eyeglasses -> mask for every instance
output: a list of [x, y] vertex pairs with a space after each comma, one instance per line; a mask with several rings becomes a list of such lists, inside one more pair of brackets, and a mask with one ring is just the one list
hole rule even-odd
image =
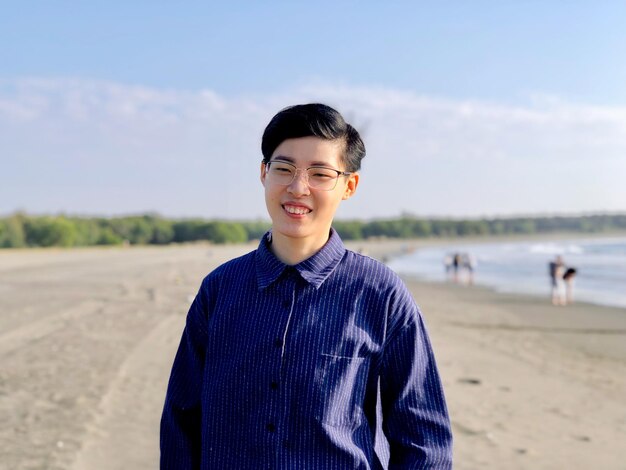
[[290, 163], [277, 160], [266, 162], [267, 177], [271, 183], [286, 186], [290, 185], [295, 179], [299, 171], [304, 173], [306, 182], [310, 188], [319, 190], [330, 191], [335, 189], [339, 177], [351, 175], [351, 173], [320, 166], [313, 166], [305, 169], [301, 169]]

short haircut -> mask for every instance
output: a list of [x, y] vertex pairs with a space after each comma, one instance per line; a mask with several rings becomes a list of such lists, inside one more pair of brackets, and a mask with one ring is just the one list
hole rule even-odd
[[346, 172], [357, 172], [361, 166], [361, 161], [365, 156], [365, 146], [358, 132], [351, 125], [347, 123], [339, 112], [327, 105], [315, 103], [290, 106], [283, 109], [274, 116], [267, 126], [263, 134], [262, 143], [263, 162], [267, 163], [278, 146], [287, 139], [315, 136], [327, 140], [339, 140], [344, 142], [344, 151], [342, 157]]

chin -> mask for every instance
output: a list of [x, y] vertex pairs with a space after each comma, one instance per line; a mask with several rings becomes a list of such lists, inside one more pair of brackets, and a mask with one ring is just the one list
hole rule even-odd
[[279, 233], [285, 237], [294, 238], [305, 238], [312, 235], [312, 231], [304, 227], [298, 227], [290, 226], [287, 224], [280, 224], [273, 224], [272, 229], [274, 233]]

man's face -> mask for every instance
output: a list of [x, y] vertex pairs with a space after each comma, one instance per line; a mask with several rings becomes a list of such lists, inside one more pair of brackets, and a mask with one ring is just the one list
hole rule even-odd
[[[352, 196], [358, 184], [358, 173], [347, 176], [339, 176], [336, 187], [329, 191], [309, 188], [304, 171], [298, 172], [296, 178], [287, 186], [273, 183], [266, 173], [266, 165], [261, 164], [261, 180], [265, 188], [266, 205], [271, 218], [274, 236], [304, 239], [322, 244], [327, 240], [332, 220], [341, 201]], [[343, 146], [342, 142], [325, 140], [317, 137], [303, 137], [283, 141], [272, 154], [271, 161], [279, 160], [288, 162], [303, 170], [312, 166], [320, 166], [342, 171], [346, 171], [341, 156]]]

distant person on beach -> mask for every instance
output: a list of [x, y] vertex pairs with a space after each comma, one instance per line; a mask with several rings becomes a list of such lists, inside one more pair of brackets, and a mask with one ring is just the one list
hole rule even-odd
[[446, 254], [444, 258], [444, 267], [446, 279], [450, 279], [452, 277], [453, 263], [453, 256], [450, 254]]
[[[260, 177], [272, 226], [255, 251], [221, 265], [205, 278], [191, 306], [171, 373], [161, 423], [161, 469], [366, 469], [452, 469], [451, 426], [431, 344], [421, 314], [406, 286], [395, 273], [380, 262], [347, 249], [331, 225], [339, 204], [353, 196], [358, 186], [360, 163], [366, 152], [359, 134], [337, 111], [321, 103], [287, 107], [273, 117], [263, 133]], [[238, 175], [228, 173], [233, 185], [239, 184]]]
[[475, 257], [470, 253], [465, 253], [462, 257], [462, 263], [464, 270], [466, 273], [466, 280], [469, 285], [473, 285], [474, 281], [474, 273], [477, 263]]
[[563, 275], [563, 279], [565, 284], [566, 294], [565, 300], [567, 304], [573, 303], [573, 297], [574, 279], [577, 273], [577, 269], [572, 267], [568, 267], [565, 271]]
[[461, 260], [461, 256], [458, 252], [453, 255], [453, 280], [455, 283], [458, 282], [459, 278], [459, 270], [461, 266], [462, 261]]
[[565, 305], [566, 302], [564, 290], [564, 283], [563, 276], [565, 272], [565, 266], [561, 256], [557, 256], [554, 260], [549, 263], [549, 271], [551, 286], [552, 305]]

